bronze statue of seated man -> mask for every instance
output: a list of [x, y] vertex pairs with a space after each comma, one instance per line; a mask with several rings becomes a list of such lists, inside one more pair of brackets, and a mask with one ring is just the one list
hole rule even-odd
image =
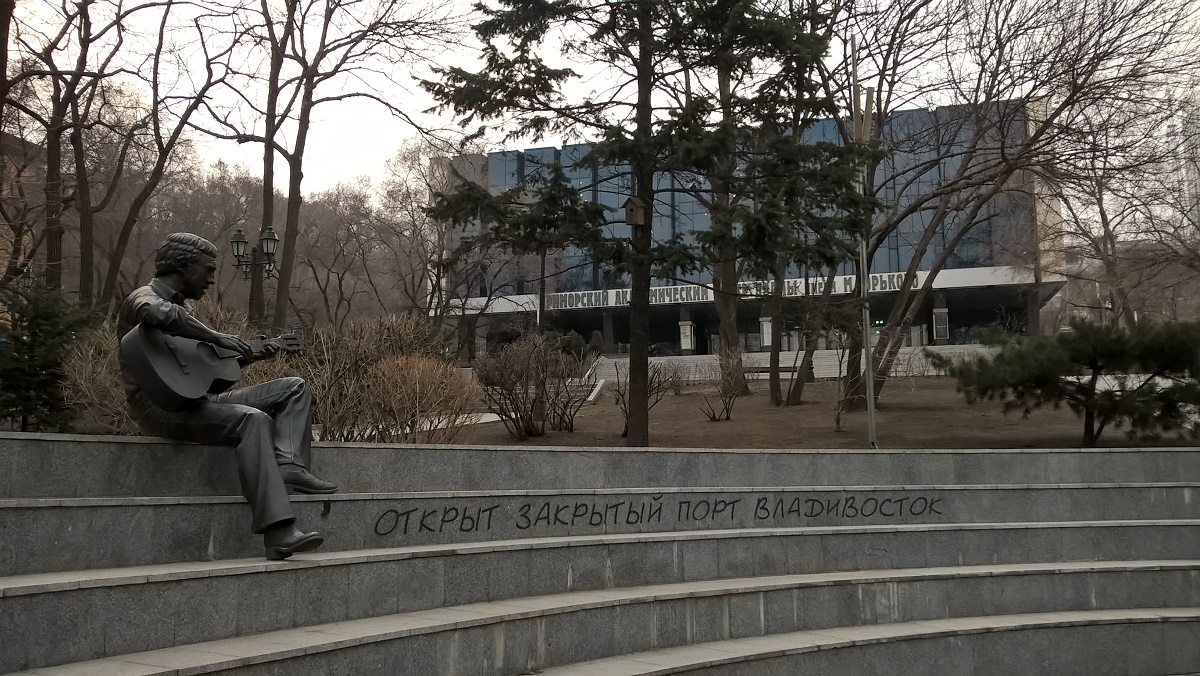
[[334, 493], [339, 487], [309, 472], [313, 395], [305, 382], [298, 378], [284, 378], [254, 386], [207, 395], [221, 388], [206, 382], [196, 391], [196, 382], [205, 378], [202, 361], [181, 355], [187, 347], [220, 363], [234, 359], [234, 381], [242, 365], [275, 356], [279, 347], [267, 342], [258, 352], [238, 336], [216, 332], [191, 315], [186, 301], [200, 299], [215, 280], [217, 249], [211, 242], [191, 233], [173, 233], [157, 249], [154, 280], [134, 291], [122, 303], [118, 317], [118, 337], [122, 339], [121, 364], [127, 399], [134, 419], [146, 433], [192, 442], [233, 446], [243, 493], [251, 507], [253, 532], [263, 534], [267, 558], [276, 560], [319, 547], [324, 539], [318, 532], [302, 532], [297, 526], [286, 488], [305, 493]]

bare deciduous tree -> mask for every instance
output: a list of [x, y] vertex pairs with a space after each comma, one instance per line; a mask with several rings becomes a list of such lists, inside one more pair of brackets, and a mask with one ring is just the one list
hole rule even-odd
[[[1198, 62], [1193, 25], [1198, 9], [1186, 0], [1072, 0], [1049, 4], [1026, 0], [877, 0], [856, 6], [846, 21], [846, 33], [859, 37], [859, 77], [874, 88], [876, 117], [874, 142], [896, 152], [867, 173], [867, 188], [885, 204], [873, 224], [867, 246], [872, 257], [892, 236], [903, 236], [913, 252], [904, 283], [882, 328], [875, 354], [874, 371], [878, 393], [939, 272], [966, 254], [976, 230], [998, 221], [1014, 206], [1029, 205], [1068, 168], [1098, 155], [1110, 158], [1113, 171], [1129, 160], [1122, 145], [1104, 145], [1122, 137], [1100, 132], [1120, 123], [1120, 116], [1103, 117], [1102, 110], [1154, 106], [1178, 79], [1196, 71]], [[831, 93], [849, 95], [850, 58], [827, 73]], [[855, 377], [845, 400], [862, 403], [862, 383]], [[861, 340], [850, 348], [849, 374], [857, 374]], [[911, 288], [918, 270], [929, 271], [921, 287]], [[918, 107], [929, 109], [901, 114], [902, 109]], [[852, 139], [849, 128], [842, 129], [843, 139]]]

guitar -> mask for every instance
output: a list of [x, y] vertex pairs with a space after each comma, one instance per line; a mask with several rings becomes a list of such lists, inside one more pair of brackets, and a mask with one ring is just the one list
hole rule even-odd
[[[210, 343], [167, 334], [158, 329], [139, 324], [120, 340], [120, 355], [123, 363], [132, 373], [138, 384], [158, 407], [173, 411], [183, 410], [207, 394], [218, 394], [232, 387], [242, 375], [238, 352], [222, 348]], [[281, 351], [294, 352], [300, 349], [299, 336], [284, 334], [272, 339], [257, 339], [248, 341], [256, 355], [261, 355], [266, 345], [273, 344]]]

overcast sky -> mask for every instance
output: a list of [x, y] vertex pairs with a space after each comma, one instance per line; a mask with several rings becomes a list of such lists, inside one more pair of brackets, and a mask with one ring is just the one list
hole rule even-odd
[[[367, 101], [347, 101], [318, 105], [306, 147], [303, 184], [305, 195], [331, 189], [340, 182], [352, 183], [364, 175], [377, 184], [385, 178], [387, 160], [394, 156], [406, 139], [416, 135], [411, 128], [391, 115], [378, 104]], [[198, 138], [201, 158], [209, 165], [221, 160], [230, 165], [243, 165], [254, 175], [262, 175], [262, 146], [258, 144], [239, 144], [228, 141], [207, 141]], [[288, 178], [286, 167], [280, 158], [276, 171], [277, 188], [286, 192]]]

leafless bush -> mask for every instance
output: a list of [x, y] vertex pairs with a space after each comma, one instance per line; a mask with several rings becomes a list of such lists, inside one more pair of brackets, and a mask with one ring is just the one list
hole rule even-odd
[[544, 435], [548, 410], [546, 384], [551, 361], [557, 358], [558, 348], [542, 336], [530, 333], [505, 346], [499, 351], [478, 360], [476, 371], [489, 410], [498, 416], [510, 434], [518, 441]]
[[717, 394], [721, 405], [719, 411], [706, 395], [704, 402], [701, 408], [710, 421], [730, 420], [734, 404], [745, 386], [744, 369], [741, 350], [737, 348], [726, 348], [721, 350], [718, 356], [717, 374]]
[[719, 361], [705, 361], [704, 363], [697, 365], [695, 369], [694, 384], [701, 385], [719, 384], [721, 381], [721, 367]]
[[893, 363], [889, 380], [902, 380], [908, 383], [911, 392], [916, 390], [916, 378], [924, 374], [927, 363], [919, 351], [910, 349], [898, 355]]
[[91, 331], [76, 342], [63, 364], [66, 380], [66, 400], [76, 415], [75, 428], [82, 432], [101, 434], [136, 434], [137, 428], [128, 411], [118, 359], [118, 342], [114, 331], [110, 328]]
[[564, 349], [565, 345], [561, 338], [550, 335], [528, 334], [507, 345], [498, 352], [479, 360], [476, 370], [489, 410], [499, 416], [510, 434], [518, 440], [544, 435], [547, 423], [555, 431], [574, 431], [575, 417], [594, 387], [596, 380], [594, 365], [597, 358], [589, 352]]
[[[286, 368], [289, 363], [294, 363], [298, 375], [306, 380], [312, 388], [316, 399], [315, 413], [322, 440], [343, 441], [367, 441], [376, 438], [380, 421], [375, 419], [379, 409], [371, 402], [372, 387], [377, 386], [375, 364], [406, 354], [433, 356], [440, 355], [443, 345], [436, 331], [418, 318], [406, 317], [384, 317], [375, 319], [351, 321], [339, 328], [323, 327], [311, 331], [304, 341], [303, 350], [298, 359], [283, 359], [278, 362], [278, 368]], [[410, 380], [412, 375], [397, 372], [389, 375], [391, 379]], [[265, 362], [257, 366], [267, 366], [273, 362]], [[262, 376], [273, 375], [263, 370]]]
[[596, 383], [595, 364], [598, 358], [590, 353], [581, 355], [569, 352], [558, 351], [552, 356], [546, 385], [547, 395], [547, 420], [552, 430], [573, 432], [575, 418], [579, 410], [587, 400]]
[[416, 354], [402, 354], [384, 358], [373, 364], [368, 375], [370, 380], [367, 396], [371, 416], [365, 440], [382, 443], [451, 443], [460, 436], [465, 426], [473, 421], [480, 395], [477, 384], [451, 364], [431, 356]]
[[[647, 410], [652, 409], [657, 403], [663, 399], [670, 387], [669, 375], [661, 362], [649, 362], [647, 395], [648, 403]], [[615, 391], [616, 403], [621, 411], [624, 424], [622, 434], [623, 438], [628, 436], [628, 382], [629, 368], [627, 363], [619, 361], [616, 365], [616, 376]]]
[[663, 371], [667, 386], [673, 394], [677, 396], [681, 394], [685, 383], [684, 367], [678, 361], [669, 361], [659, 362]]

